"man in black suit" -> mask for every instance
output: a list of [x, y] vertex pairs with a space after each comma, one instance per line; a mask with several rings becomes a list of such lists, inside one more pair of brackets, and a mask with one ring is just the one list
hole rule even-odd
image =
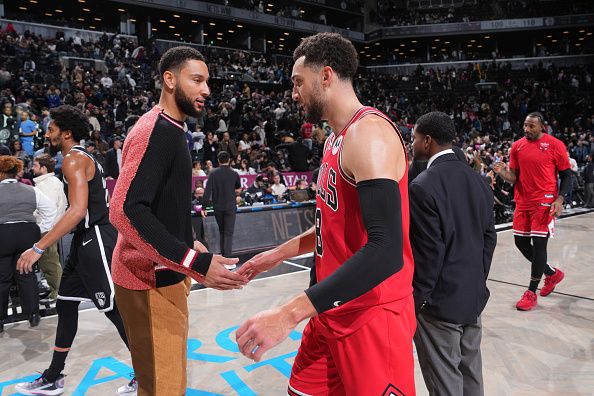
[[496, 242], [493, 211], [493, 193], [481, 177], [455, 155], [451, 143], [456, 134], [452, 120], [443, 112], [431, 112], [419, 118], [414, 131], [413, 153], [416, 160], [428, 159], [427, 169], [418, 175], [409, 185], [411, 221], [410, 235], [415, 263], [413, 286], [418, 325], [414, 339], [422, 372], [430, 395], [478, 396], [484, 394], [480, 345], [482, 332], [480, 316], [490, 295], [486, 283]]
[[116, 136], [113, 140], [113, 147], [106, 152], [104, 162], [105, 167], [104, 171], [107, 179], [118, 179], [122, 160], [122, 137]]
[[219, 229], [220, 241], [221, 255], [228, 257], [232, 254], [232, 243], [236, 214], [236, 194], [241, 192], [241, 185], [238, 173], [231, 169], [229, 165], [230, 161], [230, 155], [225, 151], [220, 151], [217, 156], [219, 167], [215, 169], [209, 174], [203, 199], [206, 205], [212, 202], [214, 209], [214, 215]]

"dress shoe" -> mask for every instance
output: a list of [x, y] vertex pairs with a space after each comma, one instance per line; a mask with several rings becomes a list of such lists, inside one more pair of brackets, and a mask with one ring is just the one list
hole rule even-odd
[[30, 324], [31, 327], [35, 327], [39, 325], [40, 319], [40, 317], [38, 313], [34, 313], [29, 316], [29, 320]]

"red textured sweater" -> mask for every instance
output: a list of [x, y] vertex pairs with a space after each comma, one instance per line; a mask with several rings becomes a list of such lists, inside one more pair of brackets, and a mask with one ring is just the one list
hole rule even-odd
[[159, 106], [155, 107], [141, 117], [126, 138], [123, 150], [121, 170], [110, 203], [110, 220], [119, 233], [112, 259], [112, 275], [114, 283], [131, 290], [143, 290], [175, 284], [184, 279], [186, 275], [201, 281], [208, 270], [212, 254], [198, 254], [192, 247], [193, 243], [191, 220], [191, 159], [185, 136], [184, 124], [167, 116]]

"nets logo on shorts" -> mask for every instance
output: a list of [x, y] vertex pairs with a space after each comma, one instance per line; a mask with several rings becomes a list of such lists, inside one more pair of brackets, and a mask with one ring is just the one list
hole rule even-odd
[[104, 306], [106, 301], [104, 292], [98, 292], [96, 293], [95, 294], [96, 299], [98, 303], [102, 308]]
[[405, 394], [393, 385], [391, 384], [389, 384], [385, 390], [381, 395], [382, 396], [405, 396]]

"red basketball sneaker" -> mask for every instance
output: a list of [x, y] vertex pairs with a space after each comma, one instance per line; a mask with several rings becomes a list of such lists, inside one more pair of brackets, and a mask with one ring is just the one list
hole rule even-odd
[[516, 307], [518, 310], [525, 311], [531, 310], [533, 308], [537, 305], [537, 295], [533, 292], [529, 290], [527, 290], [523, 295], [521, 299], [517, 302]]
[[559, 269], [555, 268], [555, 273], [550, 276], [545, 276], [544, 285], [540, 291], [540, 295], [544, 297], [549, 295], [555, 289], [556, 285], [560, 283], [564, 278], [564, 273]]

